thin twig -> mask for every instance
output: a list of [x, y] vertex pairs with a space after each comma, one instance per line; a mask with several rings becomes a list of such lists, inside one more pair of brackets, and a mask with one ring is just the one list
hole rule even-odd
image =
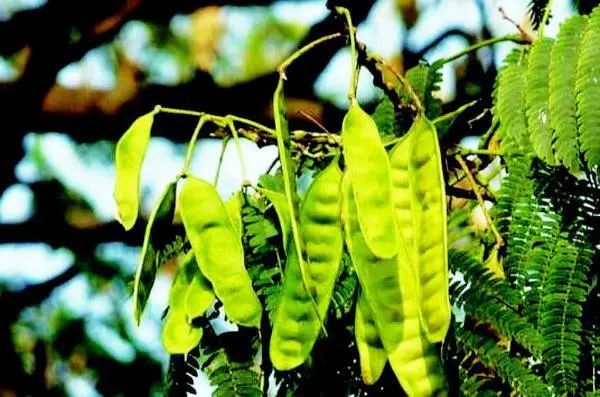
[[455, 158], [460, 165], [462, 169], [465, 174], [470, 185], [477, 198], [479, 204], [482, 210], [482, 212], [486, 220], [495, 239], [495, 246], [499, 249], [504, 245], [504, 241], [502, 237], [495, 226], [488, 212], [483, 198], [479, 190], [479, 187], [467, 165], [464, 159], [460, 154], [456, 154]]
[[508, 16], [503, 7], [499, 7], [498, 10], [501, 14], [503, 18], [515, 26], [521, 35], [523, 39], [527, 40], [529, 43], [533, 43], [533, 39], [530, 34], [523, 29], [521, 25], [514, 20]]

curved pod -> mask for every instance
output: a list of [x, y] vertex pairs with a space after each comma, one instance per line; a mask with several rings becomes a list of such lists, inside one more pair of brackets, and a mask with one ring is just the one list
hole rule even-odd
[[413, 258], [420, 291], [420, 311], [425, 332], [430, 341], [438, 342], [443, 340], [449, 328], [451, 317], [451, 312], [448, 289], [449, 285], [447, 251], [447, 220], [446, 199], [440, 151], [437, 135], [434, 125], [426, 117], [418, 116], [408, 133], [410, 152], [408, 173], [410, 186], [414, 236], [413, 245], [415, 254]]
[[119, 140], [116, 146], [115, 161], [115, 167], [116, 171], [115, 180], [115, 186], [113, 195], [117, 206], [117, 220], [124, 226], [125, 230], [131, 229], [136, 221], [139, 209], [140, 183], [140, 178], [142, 165], [147, 149], [150, 137], [153, 122], [154, 112], [151, 112], [136, 119], [126, 132]]
[[352, 104], [343, 121], [342, 130], [343, 153], [355, 197], [361, 229], [368, 247], [379, 258], [392, 258], [397, 252], [396, 238], [396, 229], [391, 191], [390, 166], [388, 157], [382, 142], [376, 125], [370, 116], [356, 104]]
[[[303, 285], [298, 258], [294, 247], [289, 247], [281, 300], [276, 313], [270, 345], [270, 354], [274, 367], [280, 370], [288, 370], [296, 367], [306, 360], [319, 334], [320, 326], [319, 318], [323, 319], [327, 313], [341, 261], [343, 246], [343, 238], [340, 219], [341, 206], [340, 189], [342, 175], [335, 161], [316, 176], [306, 195], [300, 211], [300, 227], [307, 257], [306, 272], [309, 283], [310, 296]], [[312, 295], [315, 301], [318, 312], [318, 318], [310, 300]]]
[[385, 367], [387, 360], [387, 355], [384, 348], [377, 329], [373, 315], [363, 294], [359, 293], [358, 301], [356, 306], [355, 319], [355, 334], [356, 342], [359, 354], [362, 379], [365, 384], [372, 385], [376, 383], [380, 377]]
[[201, 271], [212, 284], [216, 295], [223, 303], [226, 315], [234, 322], [244, 326], [259, 327], [262, 313], [260, 301], [252, 287], [252, 283], [244, 265], [244, 254], [242, 244], [238, 232], [233, 225], [223, 202], [212, 185], [198, 178], [188, 177], [181, 192], [180, 199], [181, 216], [188, 237], [193, 248], [196, 259]]
[[419, 303], [415, 290], [417, 282], [408, 255], [408, 250], [399, 234], [398, 255], [389, 259], [377, 258], [371, 253], [361, 233], [356, 207], [349, 183], [345, 177], [342, 184], [343, 194], [343, 217], [347, 246], [358, 276], [364, 295], [373, 315], [383, 345], [386, 351], [391, 366], [402, 387], [409, 396], [419, 396], [442, 395], [446, 393], [446, 381], [438, 355], [423, 333], [419, 316]]

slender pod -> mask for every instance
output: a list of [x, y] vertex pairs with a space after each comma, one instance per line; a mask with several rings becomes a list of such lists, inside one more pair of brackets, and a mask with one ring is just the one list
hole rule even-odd
[[[284, 76], [280, 76], [273, 98], [273, 108], [275, 124], [275, 131], [284, 184], [285, 194], [289, 213], [290, 227], [294, 244], [290, 246], [295, 249], [303, 286], [309, 292], [311, 287], [306, 272], [305, 258], [303, 253], [304, 245], [299, 229], [297, 214], [297, 191], [294, 165], [291, 158], [291, 143], [288, 126], [283, 88], [284, 80]], [[313, 308], [319, 319], [317, 304], [313, 297], [309, 295]], [[326, 332], [321, 320], [319, 321], [325, 333]]]
[[[343, 243], [340, 218], [341, 206], [340, 187], [342, 175], [335, 161], [317, 175], [308, 190], [300, 211], [300, 229], [307, 253], [306, 273], [310, 283], [310, 295], [303, 286], [297, 254], [291, 246], [288, 252], [281, 300], [276, 312], [270, 344], [270, 354], [274, 367], [280, 370], [292, 369], [303, 363], [308, 356], [319, 334], [320, 320], [326, 316], [341, 262]], [[318, 315], [314, 310], [311, 303], [311, 295], [314, 299], [318, 310]]]
[[372, 385], [376, 383], [380, 377], [385, 367], [387, 360], [387, 355], [379, 336], [379, 332], [376, 326], [374, 317], [363, 294], [361, 292], [359, 295], [355, 313], [355, 334], [356, 342], [359, 354], [362, 379], [365, 384]]
[[237, 191], [229, 198], [225, 204], [227, 212], [229, 216], [231, 222], [237, 232], [238, 232], [239, 238], [241, 240], [243, 232], [241, 210], [242, 212], [242, 195], [241, 191]]
[[410, 153], [408, 173], [411, 187], [411, 209], [413, 214], [414, 248], [414, 259], [420, 291], [420, 311], [426, 335], [433, 342], [443, 341], [450, 325], [451, 313], [448, 288], [449, 284], [447, 253], [447, 221], [446, 198], [440, 150], [435, 126], [425, 116], [418, 116], [408, 133], [410, 145]]
[[215, 189], [210, 183], [194, 177], [188, 177], [181, 191], [180, 200], [181, 216], [188, 237], [192, 246], [198, 264], [203, 274], [211, 282], [217, 297], [222, 301], [226, 314], [232, 321], [244, 326], [259, 327], [262, 311], [261, 304], [252, 286], [251, 280], [244, 266], [244, 254], [242, 244], [238, 232], [232, 224], [224, 204]]
[[388, 359], [395, 374], [408, 396], [419, 396], [442, 395], [446, 393], [446, 381], [437, 352], [424, 335], [419, 316], [419, 304], [416, 292], [417, 282], [410, 261], [407, 248], [400, 233], [398, 233], [398, 255], [387, 259], [377, 258], [369, 249], [361, 233], [357, 210], [349, 181], [345, 177], [342, 184], [343, 196], [343, 217], [346, 236], [346, 244], [356, 270], [364, 295], [373, 315], [383, 345], [387, 353]]
[[184, 302], [184, 309], [187, 321], [191, 323], [193, 319], [202, 316], [211, 306], [215, 299], [215, 295], [210, 283], [201, 272], [195, 258], [193, 250], [190, 250], [184, 258], [181, 266], [187, 277], [190, 281], [185, 293]]
[[162, 335], [162, 342], [168, 353], [173, 354], [186, 354], [198, 344], [202, 336], [202, 329], [193, 327], [187, 320], [184, 304], [186, 294], [191, 284], [192, 278], [189, 269], [190, 258], [187, 255], [183, 262], [178, 268], [173, 281], [169, 297], [169, 310], [163, 326]]
[[141, 252], [138, 261], [134, 280], [133, 301], [134, 317], [138, 325], [156, 277], [157, 271], [161, 264], [160, 252], [172, 239], [171, 226], [174, 217], [176, 200], [176, 182], [172, 182], [167, 185], [149, 218], [146, 228]]
[[356, 201], [361, 229], [368, 247], [379, 258], [392, 258], [397, 252], [396, 238], [396, 229], [391, 190], [390, 166], [388, 157], [382, 142], [376, 125], [369, 115], [360, 108], [358, 104], [353, 103], [343, 121], [342, 130], [343, 153]]
[[113, 194], [117, 207], [117, 219], [127, 231], [135, 225], [139, 210], [140, 190], [140, 178], [142, 165], [147, 149], [150, 137], [155, 112], [153, 111], [142, 116], [135, 120], [126, 132], [119, 140], [116, 146], [115, 161], [115, 185]]
[[288, 203], [285, 194], [272, 190], [264, 188], [259, 188], [259, 192], [269, 200], [273, 206], [277, 215], [278, 221], [279, 221], [282, 235], [282, 239], [284, 243], [284, 250], [287, 250], [288, 242], [288, 237], [290, 234], [290, 213]]

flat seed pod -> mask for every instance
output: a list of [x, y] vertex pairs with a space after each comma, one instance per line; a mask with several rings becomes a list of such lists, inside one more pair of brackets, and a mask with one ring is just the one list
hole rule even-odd
[[243, 231], [241, 211], [242, 211], [242, 194], [239, 190], [233, 194], [225, 204], [227, 212], [232, 223], [232, 224], [238, 233], [241, 241]]
[[117, 206], [117, 219], [127, 231], [134, 226], [139, 212], [140, 188], [140, 178], [142, 165], [148, 146], [154, 116], [154, 112], [150, 112], [138, 118], [134, 122], [119, 140], [116, 146], [115, 163], [116, 174], [115, 175], [115, 186], [113, 195]]
[[[317, 175], [307, 192], [300, 213], [300, 227], [307, 254], [306, 271], [312, 295], [309, 295], [303, 285], [296, 250], [288, 250], [288, 259], [286, 263], [282, 295], [275, 317], [270, 347], [271, 359], [275, 368], [282, 370], [295, 368], [306, 360], [319, 334], [319, 318], [323, 319], [327, 313], [341, 262], [343, 246], [343, 238], [340, 219], [341, 206], [340, 187], [342, 174], [335, 161]], [[317, 318], [310, 300], [313, 295], [319, 314]]]
[[148, 299], [150, 292], [155, 280], [157, 271], [160, 266], [160, 251], [166, 247], [166, 245], [172, 241], [173, 237], [171, 226], [173, 221], [175, 209], [176, 197], [176, 181], [168, 184], [149, 218], [145, 233], [144, 240], [138, 261], [134, 282], [133, 299], [134, 316], [138, 325]]
[[375, 321], [367, 302], [362, 293], [358, 296], [355, 315], [355, 332], [356, 342], [359, 354], [362, 379], [365, 384], [372, 385], [376, 383], [380, 377], [384, 369], [387, 362], [387, 355], [379, 336], [379, 332], [376, 326]]
[[362, 232], [368, 247], [375, 256], [382, 258], [392, 258], [397, 252], [396, 238], [395, 214], [391, 192], [391, 186], [390, 167], [388, 157], [379, 135], [376, 124], [367, 113], [362, 110], [357, 104], [352, 104], [343, 121], [342, 130], [343, 153], [355, 197]]
[[408, 250], [399, 233], [398, 255], [387, 259], [377, 258], [369, 249], [361, 233], [356, 206], [349, 181], [345, 177], [342, 184], [343, 196], [343, 218], [347, 246], [359, 279], [364, 296], [370, 308], [383, 345], [387, 353], [388, 359], [395, 374], [408, 396], [444, 395], [446, 388], [446, 381], [437, 352], [424, 335], [419, 316], [419, 304], [416, 289], [417, 282], [409, 259]]
[[203, 315], [208, 310], [215, 300], [215, 296], [211, 285], [201, 272], [196, 262], [194, 254], [192, 249], [185, 257], [181, 266], [184, 267], [187, 276], [190, 281], [185, 293], [184, 302], [184, 310], [188, 323], [194, 319]]
[[284, 243], [284, 249], [288, 250], [287, 249], [288, 241], [288, 237], [290, 234], [290, 213], [288, 203], [285, 194], [268, 189], [264, 188], [259, 188], [259, 192], [263, 195], [270, 201], [274, 208], [276, 212], [280, 225], [282, 235], [282, 239]]
[[440, 150], [435, 126], [427, 118], [420, 116], [415, 121], [407, 135], [410, 142], [410, 156], [408, 173], [411, 187], [411, 210], [413, 214], [414, 246], [414, 254], [413, 258], [419, 282], [420, 298], [420, 310], [426, 335], [433, 342], [443, 341], [450, 324], [451, 312], [448, 289], [449, 283], [447, 253], [447, 217], [445, 188], [443, 176]]
[[259, 327], [262, 313], [261, 303], [252, 287], [251, 280], [244, 266], [244, 253], [239, 234], [232, 224], [224, 204], [213, 186], [207, 182], [193, 177], [187, 177], [180, 196], [181, 217], [197, 261], [203, 274], [211, 282], [217, 297], [222, 301], [226, 315], [234, 322], [244, 326], [253, 327]]
[[169, 311], [163, 325], [162, 336], [163, 345], [169, 354], [186, 354], [199, 343], [202, 335], [202, 329], [192, 327], [186, 318], [184, 306], [185, 297], [191, 282], [189, 263], [190, 259], [186, 258], [188, 262], [184, 261], [179, 267], [174, 277], [169, 296]]

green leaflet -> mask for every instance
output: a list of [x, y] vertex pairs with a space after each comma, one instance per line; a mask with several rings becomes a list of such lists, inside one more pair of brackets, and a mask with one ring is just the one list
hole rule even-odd
[[[270, 345], [271, 359], [275, 368], [283, 371], [296, 367], [304, 362], [310, 353], [319, 333], [319, 318], [325, 318], [331, 299], [341, 262], [343, 243], [340, 218], [341, 206], [340, 187], [342, 175], [335, 160], [316, 176], [306, 194], [300, 212], [300, 223], [303, 240], [306, 245], [306, 252], [309, 259], [305, 266], [310, 285], [310, 294], [304, 289], [296, 253], [288, 249], [288, 254], [280, 303], [276, 313]], [[318, 311], [316, 315], [310, 301], [313, 295]]]
[[[421, 63], [413, 67], [406, 72], [406, 78], [420, 99], [424, 107], [425, 113], [428, 117], [432, 119], [438, 116], [441, 111], [441, 100], [432, 94], [439, 90], [442, 79], [441, 69], [444, 63], [439, 61], [429, 65]], [[412, 99], [406, 91], [404, 94], [408, 102], [412, 102]]]
[[526, 112], [528, 125], [530, 132], [530, 138], [534, 150], [538, 157], [550, 165], [557, 165], [553, 147], [553, 131], [550, 119], [549, 102], [548, 98], [549, 94], [550, 63], [548, 62], [554, 44], [554, 40], [546, 38], [540, 38], [532, 45], [527, 68], [526, 81]]
[[592, 169], [600, 165], [600, 113], [597, 106], [600, 101], [600, 76], [599, 72], [600, 58], [600, 8], [596, 7], [590, 16], [587, 28], [582, 40], [577, 67], [576, 89], [578, 112], [579, 140], [588, 168]]
[[116, 172], [115, 179], [115, 186], [113, 195], [117, 206], [117, 219], [127, 231], [132, 228], [136, 221], [139, 209], [140, 183], [140, 178], [142, 165], [148, 145], [154, 116], [155, 112], [153, 111], [142, 116], [135, 120], [126, 132], [119, 140], [116, 146], [115, 163]]
[[500, 348], [495, 340], [486, 338], [467, 329], [460, 326], [457, 330], [458, 336], [467, 349], [473, 350], [480, 357], [483, 364], [495, 370], [495, 372], [517, 392], [517, 395], [524, 396], [540, 397], [552, 395], [542, 380], [536, 375], [517, 358], [511, 356], [504, 350]]
[[175, 210], [177, 182], [171, 182], [165, 189], [149, 218], [145, 233], [143, 245], [139, 257], [134, 281], [133, 300], [134, 316], [137, 323], [139, 324], [141, 316], [145, 307], [159, 267], [160, 253], [172, 239], [171, 227], [173, 220]]
[[438, 355], [433, 345], [429, 343], [422, 329], [419, 314], [419, 303], [415, 291], [417, 282], [410, 261], [407, 248], [400, 233], [398, 233], [398, 256], [385, 259], [375, 257], [368, 247], [361, 233], [356, 206], [349, 181], [346, 174], [342, 183], [343, 199], [343, 218], [347, 246], [358, 276], [365, 297], [373, 314], [381, 340], [386, 351], [392, 368], [404, 390], [410, 396], [445, 395], [446, 381]]
[[506, 149], [520, 153], [527, 153], [531, 151], [525, 111], [525, 77], [526, 67], [521, 53], [521, 59], [517, 62], [511, 62], [502, 68], [498, 75], [498, 82], [497, 99], [495, 109], [499, 120], [501, 124], [501, 136], [503, 145]]
[[162, 335], [163, 344], [169, 354], [186, 354], [198, 344], [202, 336], [202, 328], [193, 328], [187, 320], [184, 304], [187, 292], [189, 289], [192, 279], [189, 269], [190, 260], [186, 255], [186, 259], [178, 268], [173, 281], [169, 297], [169, 310], [163, 326]]
[[359, 354], [362, 379], [365, 384], [372, 385], [376, 383], [380, 377], [384, 369], [387, 362], [387, 356], [379, 335], [373, 315], [363, 294], [360, 292], [356, 306], [355, 319], [355, 332], [356, 342]]
[[226, 315], [234, 322], [244, 326], [253, 327], [259, 327], [262, 313], [262, 308], [259, 300], [252, 287], [252, 283], [244, 265], [244, 252], [238, 232], [232, 224], [224, 204], [214, 187], [210, 183], [194, 177], [187, 177], [181, 192], [180, 199], [181, 215], [186, 232], [191, 244], [201, 271], [212, 284], [216, 295], [222, 301]]
[[282, 238], [284, 245], [284, 249], [287, 250], [288, 238], [290, 231], [290, 213], [288, 203], [285, 194], [264, 188], [259, 188], [259, 192], [267, 198], [271, 203], [274, 207], [280, 224], [282, 234]]
[[[411, 257], [415, 265], [417, 277], [419, 281], [420, 311], [425, 331], [430, 341], [438, 342], [443, 340], [450, 324], [451, 316], [448, 287], [449, 283], [447, 255], [447, 216], [445, 186], [443, 175], [440, 150], [435, 126], [426, 117], [418, 116], [407, 135], [409, 144], [408, 176], [410, 187], [410, 210], [412, 215], [414, 255]], [[407, 226], [403, 230], [405, 235]]]
[[397, 253], [397, 243], [394, 206], [392, 200], [390, 170], [389, 160], [375, 123], [368, 114], [363, 111], [358, 104], [352, 104], [343, 121], [342, 130], [343, 152], [357, 206], [361, 229], [368, 247], [379, 258], [391, 258]]
[[550, 66], [550, 82], [549, 86], [550, 94], [549, 98], [550, 118], [554, 131], [555, 150], [556, 158], [573, 173], [577, 173], [581, 168], [579, 157], [580, 148], [577, 125], [577, 104], [575, 86], [577, 62], [579, 56], [581, 39], [586, 26], [586, 18], [582, 16], [573, 16], [561, 25], [556, 42], [552, 51]]

